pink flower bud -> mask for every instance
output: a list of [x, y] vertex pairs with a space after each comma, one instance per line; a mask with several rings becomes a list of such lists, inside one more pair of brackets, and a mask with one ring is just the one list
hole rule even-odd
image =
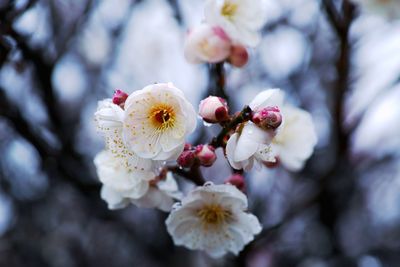
[[114, 93], [112, 100], [113, 103], [117, 105], [123, 106], [125, 102], [128, 97], [128, 94], [127, 94], [121, 90], [117, 89]]
[[185, 168], [189, 168], [194, 164], [196, 157], [195, 151], [193, 150], [186, 150], [181, 153], [177, 160], [177, 162], [180, 166]]
[[205, 121], [211, 123], [215, 123], [229, 120], [229, 111], [226, 100], [222, 98], [214, 96], [210, 96], [200, 102], [199, 109], [199, 114], [203, 119]]
[[191, 150], [193, 148], [192, 144], [188, 143], [185, 143], [184, 150], [184, 151]]
[[226, 179], [224, 183], [233, 185], [237, 187], [240, 191], [244, 192], [245, 190], [245, 182], [244, 177], [240, 174], [234, 174], [227, 179]]
[[248, 62], [249, 56], [247, 50], [244, 46], [240, 45], [233, 45], [231, 48], [231, 53], [228, 59], [229, 63], [234, 66], [237, 67], [243, 67]]
[[185, 43], [184, 50], [184, 54], [187, 60], [192, 63], [200, 63], [205, 62], [214, 63], [221, 62], [228, 58], [230, 54], [231, 46], [231, 41], [223, 29], [217, 26], [211, 26], [207, 24], [202, 24], [197, 27], [189, 31]]
[[209, 145], [198, 145], [195, 150], [196, 155], [201, 165], [204, 166], [208, 167], [212, 165], [216, 160], [215, 148], [213, 146]]
[[281, 125], [282, 121], [282, 116], [278, 107], [267, 107], [260, 110], [255, 110], [252, 116], [252, 120], [255, 124], [264, 129], [275, 129], [279, 127]]

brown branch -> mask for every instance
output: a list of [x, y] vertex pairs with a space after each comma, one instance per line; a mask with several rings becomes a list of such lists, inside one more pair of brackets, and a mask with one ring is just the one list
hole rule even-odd
[[322, 4], [326, 12], [327, 17], [331, 25], [335, 31], [339, 36], [341, 36], [345, 30], [345, 26], [343, 22], [343, 19], [341, 15], [336, 8], [335, 5], [332, 0], [322, 0]]
[[245, 106], [242, 111], [223, 127], [219, 134], [215, 137], [213, 139], [209, 144], [214, 147], [216, 148], [221, 147], [225, 147], [226, 144], [224, 140], [229, 133], [236, 128], [239, 124], [247, 121], [250, 120], [252, 112], [251, 108], [249, 106]]
[[23, 117], [20, 111], [17, 106], [10, 101], [5, 93], [5, 89], [0, 87], [0, 115], [5, 117], [14, 127], [17, 132], [22, 136], [36, 148], [40, 156], [43, 157], [56, 154], [56, 149], [50, 146], [41, 136], [38, 132], [33, 126], [29, 124], [27, 120]]
[[222, 62], [223, 63], [211, 64], [209, 66], [209, 78], [210, 80], [208, 88], [207, 96], [210, 95], [221, 97], [225, 99], [228, 103], [229, 106], [229, 98], [225, 91], [225, 80], [226, 82], [225, 76], [224, 63]]
[[168, 166], [168, 170], [181, 176], [192, 182], [197, 185], [202, 186], [206, 182], [202, 175], [200, 168], [200, 165], [196, 164], [195, 164], [188, 170], [183, 169], [177, 166], [169, 167]]
[[[344, 106], [345, 96], [349, 86], [351, 59], [351, 49], [349, 37], [349, 30], [354, 17], [354, 5], [348, 1], [344, 0], [342, 10], [342, 19], [338, 28], [337, 21], [331, 20], [331, 24], [337, 31], [339, 46], [339, 54], [336, 63], [337, 78], [333, 88], [333, 109], [332, 111], [333, 123], [332, 127], [333, 131], [333, 141], [336, 145], [336, 150], [334, 151], [333, 162], [326, 174], [319, 180], [320, 184], [320, 191], [318, 195], [319, 211], [320, 222], [330, 231], [333, 248], [333, 252], [337, 255], [343, 255], [339, 242], [336, 236], [336, 225], [340, 217], [341, 212], [347, 207], [354, 190], [354, 180], [352, 167], [349, 162], [348, 157], [349, 136], [344, 127]], [[331, 9], [326, 4], [326, 11], [329, 16]]]

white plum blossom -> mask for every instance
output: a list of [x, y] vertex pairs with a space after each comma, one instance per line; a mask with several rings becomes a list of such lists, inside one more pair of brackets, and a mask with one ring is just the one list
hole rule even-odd
[[311, 115], [306, 111], [287, 104], [285, 104], [281, 109], [285, 122], [281, 127], [276, 135], [273, 139], [271, 145], [273, 155], [279, 158], [280, 163], [287, 169], [293, 171], [298, 171], [303, 167], [305, 162], [312, 154], [317, 141], [317, 136]]
[[231, 41], [227, 35], [221, 27], [215, 26], [211, 26], [207, 24], [202, 24], [191, 30], [188, 34], [185, 42], [184, 51], [185, 58], [190, 62], [195, 64], [200, 63], [206, 62], [213, 63], [221, 62], [228, 58], [230, 54], [231, 48]]
[[360, 5], [362, 9], [366, 11], [366, 13], [375, 14], [384, 16], [390, 19], [400, 19], [400, 1], [398, 0], [353, 0], [353, 2], [358, 4]]
[[178, 186], [171, 172], [168, 172], [166, 176], [165, 180], [161, 180], [156, 182], [155, 184], [151, 183], [149, 189], [145, 195], [138, 199], [131, 199], [132, 203], [139, 207], [150, 208], [157, 208], [161, 210], [166, 212], [170, 211], [175, 201], [176, 200], [180, 200], [182, 197], [182, 193], [179, 191]]
[[136, 153], [139, 157], [157, 160], [176, 160], [179, 155], [183, 150], [186, 136], [194, 131], [196, 124], [197, 115], [192, 105], [187, 101], [182, 92], [170, 83], [161, 83], [147, 86], [141, 90], [133, 92], [127, 99], [125, 103], [125, 113], [123, 127], [123, 135], [124, 141], [129, 149]]
[[125, 167], [131, 170], [150, 170], [157, 169], [161, 165], [161, 161], [153, 161], [149, 159], [140, 158], [132, 151], [127, 148], [123, 140], [122, 134], [123, 126], [123, 119], [125, 115], [125, 111], [120, 106], [113, 103], [111, 99], [104, 99], [106, 100], [99, 101], [97, 110], [94, 115], [98, 131], [104, 135], [106, 147], [113, 155], [113, 156], [122, 160]]
[[110, 151], [104, 150], [97, 155], [94, 160], [98, 176], [103, 185], [101, 192], [101, 197], [107, 202], [109, 209], [115, 209], [122, 208], [128, 205], [131, 199], [137, 199], [143, 197], [147, 192], [149, 188], [149, 182], [155, 177], [155, 173], [151, 171], [135, 170], [129, 170], [121, 159], [114, 157]]
[[120, 159], [114, 157], [109, 151], [106, 150], [101, 152], [96, 156], [94, 161], [99, 179], [102, 183], [101, 195], [102, 199], [106, 201], [109, 209], [118, 209], [123, 208], [132, 203], [139, 207], [156, 208], [165, 211], [170, 211], [175, 199], [180, 199], [181, 197], [177, 184], [171, 173], [167, 173], [166, 178], [161, 180], [157, 177], [156, 173], [151, 171], [131, 170], [127, 169], [122, 163]]
[[[274, 162], [275, 158], [271, 149], [271, 142], [276, 132], [272, 130], [268, 131], [259, 127], [251, 121], [243, 123], [238, 131], [231, 135], [227, 143], [226, 150], [226, 156], [231, 166], [236, 169], [243, 169], [246, 171], [252, 170], [253, 166], [260, 167], [262, 162]], [[258, 94], [249, 105], [252, 110], [255, 111], [268, 107], [275, 106], [281, 106], [285, 95], [278, 89], [269, 89]]]
[[224, 30], [233, 41], [239, 43], [250, 46], [256, 46], [260, 40], [260, 34], [259, 32], [265, 23], [267, 13], [265, 10], [266, 6], [264, 0], [207, 0], [205, 7], [205, 19], [208, 24], [219, 26], [224, 29]]
[[213, 257], [220, 257], [229, 252], [236, 255], [250, 242], [254, 239], [254, 235], [259, 234], [262, 228], [257, 218], [253, 215], [246, 212], [248, 206], [247, 197], [234, 186], [229, 184], [215, 185], [208, 181], [204, 186], [196, 188], [183, 198], [181, 204], [176, 204], [166, 221], [167, 230], [172, 237], [175, 244], [184, 246], [190, 249], [197, 250], [203, 250]]

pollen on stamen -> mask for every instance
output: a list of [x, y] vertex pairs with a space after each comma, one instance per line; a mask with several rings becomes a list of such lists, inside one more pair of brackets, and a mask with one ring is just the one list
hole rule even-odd
[[197, 215], [200, 219], [204, 225], [206, 227], [211, 225], [217, 226], [223, 224], [232, 220], [232, 212], [219, 205], [211, 204], [212, 205], [207, 205], [203, 207], [197, 211]]
[[151, 125], [159, 132], [163, 132], [168, 129], [173, 128], [175, 123], [175, 112], [173, 107], [167, 104], [166, 104], [160, 103], [162, 104], [157, 104], [152, 107], [149, 112], [148, 115], [149, 120]]
[[228, 1], [225, 1], [223, 5], [221, 11], [221, 15], [228, 18], [228, 19], [232, 19], [235, 14], [236, 14], [238, 7], [238, 5], [234, 3], [232, 3]]

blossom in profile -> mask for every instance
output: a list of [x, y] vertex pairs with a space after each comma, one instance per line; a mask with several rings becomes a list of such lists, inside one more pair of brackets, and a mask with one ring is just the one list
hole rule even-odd
[[374, 14], [386, 17], [390, 19], [400, 19], [400, 1], [396, 0], [352, 0], [354, 3], [359, 4], [362, 9], [367, 13], [372, 14]]
[[[232, 134], [227, 143], [226, 150], [226, 156], [231, 166], [236, 169], [243, 169], [247, 171], [251, 170], [255, 164], [259, 169], [263, 162], [274, 162], [275, 158], [272, 152], [271, 143], [273, 138], [276, 133], [276, 129], [267, 130], [250, 121], [242, 124], [236, 132]], [[249, 105], [253, 112], [257, 112], [268, 107], [278, 107], [282, 105], [284, 96], [282, 92], [278, 89], [269, 89], [258, 94]]]
[[129, 204], [132, 199], [138, 199], [144, 196], [149, 189], [149, 182], [155, 177], [155, 173], [151, 171], [136, 170], [132, 170], [126, 167], [123, 161], [113, 156], [111, 152], [107, 150], [104, 150], [97, 155], [94, 160], [98, 176], [103, 185], [101, 192], [101, 197], [107, 202], [109, 209], [117, 209], [125, 207]]
[[311, 115], [306, 111], [288, 104], [284, 104], [281, 110], [285, 121], [273, 139], [271, 145], [273, 155], [279, 158], [279, 162], [287, 169], [293, 171], [298, 171], [303, 167], [305, 162], [312, 154], [317, 141], [317, 137], [313, 121]]
[[113, 99], [104, 99], [106, 100], [99, 101], [97, 110], [94, 115], [98, 131], [104, 136], [106, 147], [113, 156], [119, 159], [126, 168], [131, 171], [136, 170], [153, 170], [158, 168], [162, 163], [159, 161], [153, 161], [149, 159], [145, 159], [140, 157], [128, 148], [122, 138], [123, 120], [125, 113], [124, 109], [122, 109], [120, 105], [113, 103]]
[[185, 41], [184, 52], [185, 58], [190, 62], [195, 64], [200, 63], [206, 62], [211, 63], [216, 63], [221, 62], [228, 58], [230, 54], [231, 50], [231, 41], [230, 39], [221, 27], [215, 26], [211, 26], [207, 24], [201, 24], [193, 29], [189, 32]]
[[125, 103], [125, 114], [123, 122], [123, 138], [128, 148], [142, 158], [157, 160], [176, 160], [184, 148], [186, 136], [194, 131], [196, 124], [197, 115], [192, 105], [187, 101], [182, 92], [170, 83], [162, 83], [150, 85], [133, 93], [128, 97]]
[[193, 250], [203, 250], [213, 257], [220, 257], [229, 252], [237, 255], [244, 247], [247, 244], [253, 240], [255, 235], [261, 232], [262, 228], [257, 218], [253, 215], [246, 212], [248, 205], [246, 196], [234, 186], [229, 184], [215, 185], [209, 181], [204, 186], [196, 188], [183, 198], [181, 204], [176, 204], [166, 221], [167, 229], [176, 245], [181, 245]]
[[104, 150], [95, 157], [94, 161], [99, 179], [102, 184], [101, 195], [102, 199], [106, 201], [109, 209], [118, 209], [123, 208], [132, 203], [140, 207], [153, 208], [157, 208], [164, 211], [170, 211], [175, 199], [180, 199], [181, 195], [176, 182], [171, 173], [167, 173], [165, 178], [159, 178], [156, 173], [151, 171], [133, 170], [128, 169], [122, 164], [121, 160], [116, 158], [108, 151]]
[[266, 21], [265, 2], [264, 0], [207, 0], [205, 6], [205, 19], [208, 24], [221, 27], [226, 32], [233, 42], [242, 44], [254, 47], [260, 42], [260, 31]]

